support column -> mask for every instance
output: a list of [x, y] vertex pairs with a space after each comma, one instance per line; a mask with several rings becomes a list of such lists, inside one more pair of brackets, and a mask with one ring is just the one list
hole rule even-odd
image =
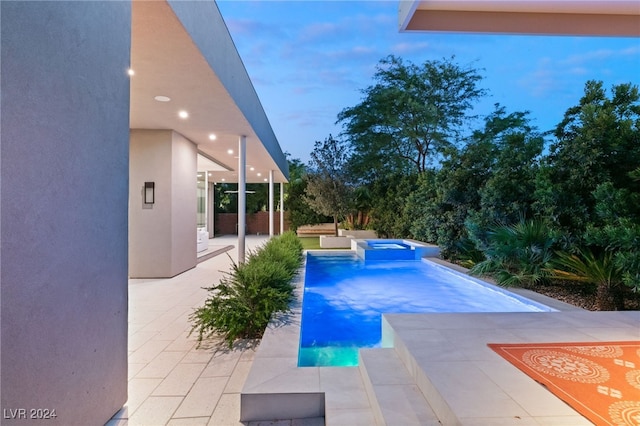
[[270, 169], [269, 174], [269, 235], [271, 239], [274, 235], [274, 171]]
[[280, 234], [281, 236], [284, 232], [284, 184], [282, 181], [280, 184]]
[[210, 239], [215, 237], [215, 182], [210, 182], [208, 190], [209, 195], [208, 208], [209, 206], [207, 221], [208, 230]]
[[245, 240], [246, 218], [246, 136], [242, 135], [239, 139], [238, 154], [238, 234], [238, 263], [244, 263], [245, 259]]
[[204, 218], [205, 228], [209, 233], [209, 225], [208, 221], [209, 215], [209, 210], [208, 206], [209, 200], [209, 188], [208, 171], [205, 170], [204, 173], [205, 177], [204, 182]]

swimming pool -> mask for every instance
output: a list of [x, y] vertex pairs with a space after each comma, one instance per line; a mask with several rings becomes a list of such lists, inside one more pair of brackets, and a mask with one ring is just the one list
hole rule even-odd
[[300, 344], [298, 366], [357, 366], [358, 348], [380, 346], [381, 336], [381, 313], [468, 312], [508, 312], [555, 311], [548, 307], [427, 260], [409, 261], [365, 261], [352, 252], [339, 252], [328, 254], [317, 254], [308, 252], [307, 257], [302, 312]]

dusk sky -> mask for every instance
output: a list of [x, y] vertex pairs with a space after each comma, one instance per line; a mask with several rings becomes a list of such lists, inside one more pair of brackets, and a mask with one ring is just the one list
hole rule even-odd
[[505, 106], [508, 112], [529, 111], [534, 124], [541, 130], [550, 130], [561, 121], [565, 111], [578, 103], [587, 80], [601, 80], [608, 90], [613, 84], [627, 83], [640, 84], [640, 39], [636, 38], [437, 34], [433, 33], [399, 33], [398, 28], [398, 1], [257, 1], [219, 0], [218, 5], [283, 151], [306, 163], [315, 141], [339, 135], [343, 129], [336, 122], [338, 113], [345, 108], [357, 105], [363, 98], [362, 90], [374, 84], [373, 75], [379, 60], [391, 54], [418, 65], [430, 60], [454, 57], [459, 66], [476, 68], [483, 77], [480, 86], [490, 92], [473, 112], [482, 115], [492, 112], [494, 102]]

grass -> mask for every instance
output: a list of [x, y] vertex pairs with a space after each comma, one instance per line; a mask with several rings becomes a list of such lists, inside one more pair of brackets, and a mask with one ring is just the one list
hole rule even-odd
[[312, 237], [298, 237], [302, 243], [303, 249], [304, 250], [308, 250], [321, 249], [319, 240], [319, 236], [314, 236]]
[[332, 249], [331, 248], [325, 249], [320, 247], [320, 236], [311, 236], [309, 237], [298, 237], [301, 242], [302, 242], [303, 250], [321, 250], [319, 249], [326, 250], [349, 250], [344, 248]]

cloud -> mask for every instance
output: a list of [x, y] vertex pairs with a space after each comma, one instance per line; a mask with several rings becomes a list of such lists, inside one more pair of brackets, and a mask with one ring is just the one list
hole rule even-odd
[[389, 27], [395, 31], [397, 31], [397, 19], [395, 15], [390, 15], [387, 13], [379, 13], [374, 15], [358, 14], [354, 16], [348, 17], [345, 21], [353, 26], [357, 26], [359, 30], [370, 30], [374, 27], [376, 32], [380, 31], [381, 26], [386, 33]]
[[296, 87], [293, 91], [294, 94], [306, 94], [323, 90], [329, 87], [340, 90], [340, 88], [349, 89], [363, 86], [362, 80], [370, 78], [372, 74], [370, 64], [378, 62], [379, 52], [376, 47], [362, 44], [351, 45], [347, 44], [334, 43], [330, 46], [320, 46], [316, 44], [295, 45], [291, 43], [283, 47], [279, 59], [283, 65], [282, 69], [286, 69], [286, 79], [287, 83]]
[[579, 76], [586, 75], [590, 72], [589, 71], [587, 68], [583, 67], [574, 67], [567, 70], [567, 71], [569, 74]]
[[371, 46], [365, 46], [359, 45], [350, 47], [342, 48], [330, 51], [320, 52], [318, 53], [326, 59], [340, 63], [347, 61], [352, 64], [356, 63], [369, 62], [375, 57], [379, 56], [379, 53], [377, 49]]
[[640, 46], [635, 45], [617, 50], [611, 49], [599, 49], [571, 55], [559, 63], [563, 65], [583, 65], [589, 63], [597, 63], [597, 65], [601, 65], [603, 61], [612, 60], [625, 59], [640, 56]]
[[560, 85], [558, 72], [551, 58], [546, 57], [539, 60], [536, 68], [518, 80], [518, 85], [530, 93], [533, 97], [540, 98], [547, 96], [555, 91]]
[[325, 85], [343, 87], [341, 86], [353, 87], [355, 84], [354, 80], [351, 77], [351, 70], [345, 69], [340, 69], [336, 70], [324, 70], [318, 73], [321, 82]]
[[403, 42], [401, 43], [396, 43], [395, 45], [391, 46], [391, 50], [394, 54], [399, 55], [405, 55], [426, 50], [432, 47], [429, 42]]
[[640, 45], [635, 45], [637, 46], [631, 46], [627, 48], [620, 50], [620, 54], [623, 56], [636, 56], [640, 55]]
[[348, 28], [339, 23], [327, 22], [320, 23], [314, 23], [302, 28], [299, 33], [297, 41], [299, 43], [316, 43], [314, 42], [324, 43], [329, 40], [333, 40], [337, 38], [341, 38], [344, 34], [348, 32]]
[[321, 123], [329, 123], [334, 124], [336, 115], [334, 111], [323, 109], [306, 109], [282, 115], [283, 120], [289, 123], [295, 123], [300, 127], [313, 127], [317, 126]]
[[[583, 80], [592, 79], [602, 79], [612, 74], [612, 67], [619, 67], [627, 61], [640, 60], [640, 46], [632, 46], [617, 49], [605, 48], [593, 49], [578, 53], [574, 53], [562, 58], [545, 57], [540, 59], [531, 70], [520, 78], [517, 83], [534, 97], [541, 98], [560, 93], [578, 95], [576, 91], [582, 89]], [[575, 84], [580, 81], [580, 85]]]
[[579, 54], [575, 54], [570, 56], [564, 60], [560, 61], [561, 64], [566, 65], [579, 65], [583, 64], [587, 62], [599, 61], [603, 61], [608, 59], [616, 55], [615, 51], [608, 49], [600, 49]]
[[262, 21], [247, 19], [229, 19], [225, 21], [229, 30], [232, 35], [247, 35], [254, 36], [258, 35], [262, 38], [267, 37], [282, 38], [286, 38], [287, 36], [286, 32], [282, 30], [281, 25], [271, 25]]
[[[334, 4], [328, 3], [341, 12], [338, 19], [332, 21], [318, 22], [311, 23], [301, 28], [297, 31], [297, 37], [295, 43], [312, 43], [325, 44], [337, 41], [344, 43], [360, 42], [375, 43], [378, 36], [389, 34], [390, 31], [397, 32], [397, 25], [395, 17], [386, 13], [370, 14], [358, 13], [354, 14], [347, 9], [344, 8], [340, 1]], [[369, 5], [374, 7], [379, 6], [368, 2], [362, 2], [361, 5], [365, 6]]]
[[272, 86], [276, 83], [272, 80], [267, 78], [265, 78], [263, 76], [257, 75], [259, 76], [251, 77], [252, 84], [253, 82], [254, 87], [263, 87]]
[[349, 69], [325, 68], [312, 71], [298, 71], [290, 74], [286, 78], [290, 93], [297, 96], [303, 96], [317, 93], [321, 93], [329, 88], [333, 90], [338, 87], [350, 90], [357, 86], [357, 82], [353, 77], [353, 70]]

